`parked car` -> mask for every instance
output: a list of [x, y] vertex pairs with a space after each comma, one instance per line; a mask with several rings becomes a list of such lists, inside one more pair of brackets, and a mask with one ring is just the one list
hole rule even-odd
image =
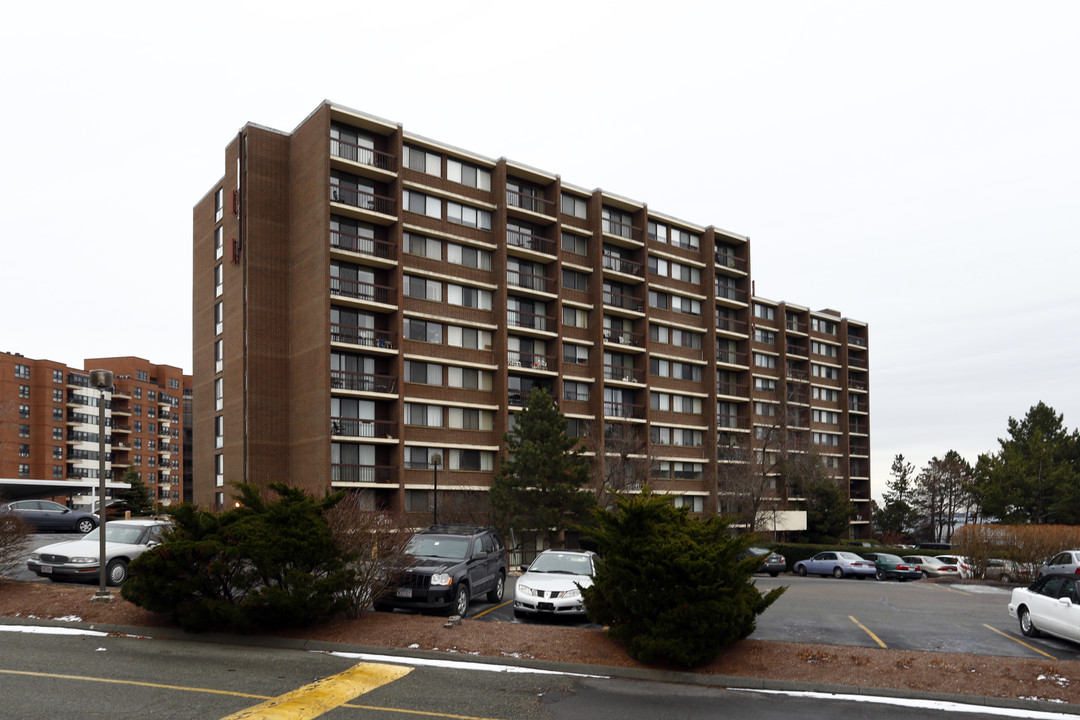
[[924, 555], [910, 555], [902, 557], [904, 561], [910, 564], [916, 565], [924, 578], [936, 578], [941, 577], [955, 579], [960, 579], [960, 574], [958, 568], [954, 565], [950, 565], [943, 562], [936, 557]]
[[414, 534], [404, 547], [404, 555], [411, 557], [411, 564], [397, 571], [397, 578], [387, 593], [372, 603], [377, 611], [389, 611], [395, 608], [444, 611], [451, 615], [465, 616], [471, 599], [485, 593], [489, 602], [496, 603], [502, 601], [507, 573], [505, 546], [494, 528], [469, 525], [436, 525]]
[[873, 562], [865, 559], [852, 552], [844, 551], [825, 551], [817, 554], [809, 559], [796, 562], [793, 569], [795, 573], [803, 577], [809, 574], [817, 574], [825, 577], [831, 575], [837, 578], [853, 576], [863, 579], [876, 574], [876, 568]]
[[989, 559], [984, 575], [984, 579], [999, 581], [1005, 583], [1020, 582], [1028, 585], [1037, 574], [1031, 567], [1011, 560], [995, 559]]
[[1013, 589], [1008, 607], [1010, 616], [1018, 620], [1021, 632], [1029, 638], [1045, 633], [1080, 643], [1080, 597], [1077, 586], [1078, 577], [1074, 574], [1052, 573], [1040, 577], [1030, 587]]
[[97, 527], [99, 523], [97, 516], [89, 513], [74, 510], [60, 503], [41, 499], [12, 501], [0, 506], [1, 511], [12, 512], [37, 532], [56, 531], [54, 532], [86, 533]]
[[[27, 559], [27, 568], [39, 576], [55, 580], [68, 579], [95, 581], [99, 579], [100, 557], [100, 527], [96, 527], [80, 539], [43, 546], [35, 550]], [[113, 521], [106, 524], [106, 583], [117, 587], [127, 579], [129, 563], [144, 552], [160, 543], [162, 534], [170, 523], [164, 520], [136, 520]]]
[[753, 556], [761, 559], [761, 564], [757, 567], [757, 572], [765, 572], [774, 577], [787, 571], [787, 564], [784, 556], [776, 552], [765, 548], [757, 547], [750, 547], [740, 555], [739, 559], [744, 559]]
[[863, 553], [863, 557], [873, 562], [875, 566], [875, 576], [879, 581], [884, 581], [890, 578], [895, 578], [902, 582], [910, 579], [914, 580], [921, 579], [922, 575], [917, 565], [908, 564], [899, 556], [887, 553]]
[[1052, 573], [1080, 573], [1080, 550], [1069, 550], [1060, 552], [1049, 560], [1039, 569], [1038, 573], [1040, 577]]
[[513, 613], [518, 618], [535, 615], [585, 615], [585, 610], [581, 590], [592, 585], [599, 557], [593, 552], [581, 550], [562, 550], [552, 549], [541, 552], [530, 566], [525, 568], [515, 587]]
[[948, 565], [955, 565], [959, 572], [961, 578], [973, 578], [972, 566], [970, 561], [966, 556], [948, 555], [936, 555], [935, 557]]

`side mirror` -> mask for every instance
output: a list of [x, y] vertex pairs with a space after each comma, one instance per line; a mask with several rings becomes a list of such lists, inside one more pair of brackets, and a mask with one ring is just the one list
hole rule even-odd
[[519, 568], [520, 572], [524, 573], [528, 571], [529, 567], [528, 565], [520, 565]]

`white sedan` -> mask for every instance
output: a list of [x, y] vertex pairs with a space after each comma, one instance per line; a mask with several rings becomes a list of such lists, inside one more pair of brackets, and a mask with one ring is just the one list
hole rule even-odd
[[585, 615], [585, 610], [581, 590], [592, 585], [599, 556], [590, 551], [570, 550], [545, 550], [539, 554], [516, 583], [514, 597], [514, 615], [518, 618], [534, 615]]
[[874, 562], [867, 560], [853, 552], [843, 551], [828, 551], [819, 553], [807, 560], [802, 560], [795, 563], [793, 571], [800, 576], [804, 577], [810, 574], [840, 578], [847, 576], [854, 576], [862, 579], [876, 574], [876, 566]]
[[[51, 579], [82, 580], [90, 581], [99, 579], [100, 535], [101, 528], [97, 527], [81, 539], [53, 544], [36, 549], [29, 557], [27, 563], [28, 569], [40, 576]], [[163, 530], [170, 525], [166, 520], [120, 520], [106, 522], [106, 583], [117, 587], [128, 578], [128, 564], [146, 550], [159, 544]]]
[[1080, 643], [1080, 590], [1077, 576], [1072, 574], [1052, 574], [1042, 576], [1028, 588], [1014, 588], [1008, 608], [1011, 617], [1018, 619], [1021, 631], [1026, 637], [1036, 637], [1044, 633]]

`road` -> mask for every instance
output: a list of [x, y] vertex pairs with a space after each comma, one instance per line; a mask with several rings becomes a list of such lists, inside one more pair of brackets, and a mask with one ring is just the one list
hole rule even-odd
[[[1, 624], [4, 651], [0, 659], [0, 715], [27, 720], [51, 720], [57, 717], [257, 720], [323, 718], [334, 720], [379, 718], [398, 719], [512, 720], [589, 718], [596, 720], [635, 718], [694, 720], [719, 717], [768, 719], [798, 716], [806, 720], [832, 720], [873, 716], [878, 720], [948, 717], [951, 708], [935, 709], [924, 702], [893, 700], [906, 705], [868, 705], [869, 698], [854, 700], [707, 687], [645, 678], [628, 679], [566, 674], [552, 664], [545, 673], [518, 666], [510, 673], [505, 665], [446, 658], [337, 654], [279, 647], [259, 647], [174, 639], [80, 634], [56, 635], [16, 632]], [[974, 709], [973, 719], [1000, 717]], [[1041, 717], [1018, 711], [1009, 711], [1015, 717]]]

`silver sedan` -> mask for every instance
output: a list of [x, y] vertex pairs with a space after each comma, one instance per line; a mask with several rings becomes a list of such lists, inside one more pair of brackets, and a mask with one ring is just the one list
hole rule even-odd
[[566, 550], [545, 550], [537, 556], [535, 560], [518, 580], [515, 586], [513, 613], [518, 618], [535, 615], [585, 615], [585, 608], [581, 590], [592, 585], [598, 558], [592, 551]]
[[804, 577], [811, 573], [826, 577], [830, 575], [837, 578], [852, 576], [860, 578], [871, 577], [876, 574], [876, 567], [874, 562], [865, 559], [855, 553], [846, 551], [826, 551], [818, 554], [809, 559], [796, 562], [793, 569], [796, 574]]

